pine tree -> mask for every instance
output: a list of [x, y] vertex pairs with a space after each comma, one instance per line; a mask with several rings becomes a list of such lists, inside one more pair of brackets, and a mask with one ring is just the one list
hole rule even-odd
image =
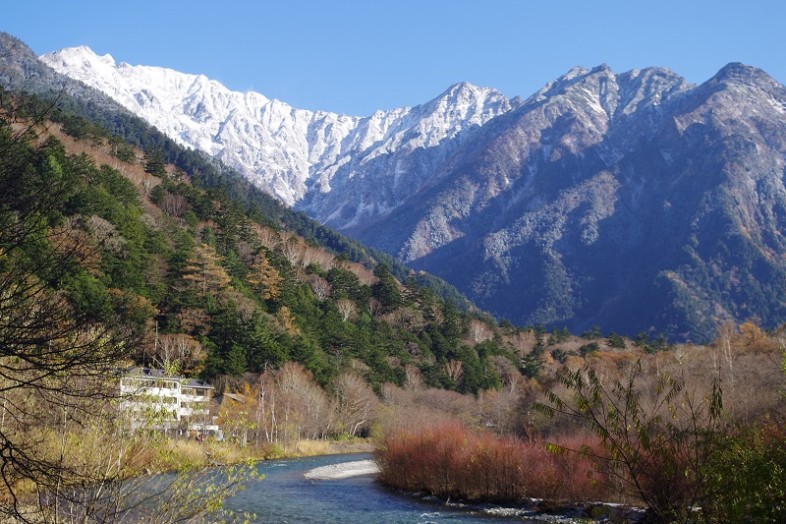
[[155, 176], [162, 178], [166, 177], [166, 163], [163, 152], [160, 148], [154, 148], [145, 152], [144, 163], [144, 171]]
[[380, 301], [383, 307], [386, 312], [394, 310], [402, 304], [402, 298], [398, 283], [385, 264], [380, 264], [375, 268], [374, 273], [378, 280], [372, 287], [373, 297]]

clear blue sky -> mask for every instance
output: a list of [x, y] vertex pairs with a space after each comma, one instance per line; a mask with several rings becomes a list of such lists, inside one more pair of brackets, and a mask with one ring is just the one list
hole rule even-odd
[[527, 96], [576, 65], [591, 67], [606, 62], [617, 72], [654, 65], [668, 67], [693, 82], [704, 82], [728, 62], [739, 61], [762, 68], [782, 83], [786, 80], [786, 2], [779, 0], [749, 0], [745, 1], [637, 0], [359, 0], [287, 1], [109, 0], [15, 0], [4, 5], [0, 28], [26, 42], [37, 54], [82, 44], [131, 64], [158, 65], [214, 78], [234, 90], [254, 90], [302, 108], [367, 116], [376, 109], [416, 105], [435, 97], [453, 83], [464, 81], [495, 88], [510, 96]]

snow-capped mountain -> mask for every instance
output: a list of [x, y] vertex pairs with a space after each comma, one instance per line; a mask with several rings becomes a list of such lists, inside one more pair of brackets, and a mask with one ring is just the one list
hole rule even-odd
[[595, 325], [630, 335], [643, 331], [684, 339], [709, 339], [720, 323], [756, 317], [767, 327], [786, 322], [786, 303], [782, 291], [786, 277], [786, 89], [760, 70], [732, 63], [697, 87], [665, 68], [649, 68], [616, 74], [608, 67], [574, 68], [525, 100], [508, 99], [496, 91], [460, 83], [423, 105], [378, 112], [365, 118], [299, 110], [255, 93], [235, 93], [206, 78], [158, 68], [124, 65], [80, 47], [42, 56], [55, 69], [101, 90], [183, 144], [213, 154], [289, 204], [347, 234], [447, 280], [488, 311], [523, 325], [567, 326], [576, 333]]
[[[435, 99], [421, 106], [376, 112], [366, 118], [297, 109], [285, 103], [253, 92], [234, 92], [202, 75], [190, 75], [159, 67], [137, 66], [116, 62], [110, 55], [98, 56], [86, 47], [74, 47], [44, 55], [41, 60], [56, 70], [102, 91], [185, 146], [205, 151], [233, 167], [289, 205], [296, 205], [310, 193], [330, 193], [334, 186], [344, 187], [355, 177], [376, 178], [388, 176], [369, 169], [377, 159], [384, 157], [386, 166], [395, 166], [390, 183], [384, 184], [389, 193], [383, 201], [361, 198], [351, 214], [345, 207], [327, 209], [320, 197], [312, 197], [309, 213], [342, 229], [368, 216], [385, 212], [401, 203], [395, 196], [399, 191], [410, 192], [410, 185], [427, 183], [432, 175], [428, 165], [414, 170], [409, 157], [418, 149], [449, 150], [463, 141], [468, 133], [511, 108], [511, 102], [497, 91], [465, 84], [457, 84]], [[402, 188], [405, 178], [408, 187]]]

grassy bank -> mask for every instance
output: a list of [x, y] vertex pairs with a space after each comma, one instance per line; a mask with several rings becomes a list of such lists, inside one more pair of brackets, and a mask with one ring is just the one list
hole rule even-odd
[[129, 465], [128, 474], [133, 475], [143, 473], [177, 471], [187, 468], [195, 468], [245, 463], [263, 460], [352, 453], [370, 453], [376, 448], [370, 439], [355, 438], [343, 440], [300, 440], [285, 447], [274, 445], [248, 446], [242, 447], [232, 442], [207, 440], [202, 442], [189, 439], [169, 439], [151, 440], [141, 451], [138, 457]]
[[[232, 522], [245, 520], [222, 509], [223, 501], [258, 476], [255, 463], [261, 460], [335, 454], [370, 452], [373, 448], [369, 439], [325, 440], [303, 440], [294, 442], [285, 449], [277, 446], [240, 446], [236, 442], [166, 438], [161, 435], [109, 435], [94, 428], [82, 428], [71, 433], [59, 442], [50, 435], [40, 443], [40, 453], [44, 455], [59, 455], [64, 471], [75, 472], [73, 478], [64, 477], [61, 486], [55, 491], [63, 501], [60, 505], [40, 504], [40, 486], [31, 480], [19, 480], [13, 487], [14, 496], [0, 488], [0, 504], [7, 508], [15, 506], [17, 516], [0, 517], [0, 523], [37, 522], [65, 522], [80, 521], [79, 512], [110, 513], [137, 507], [140, 497], [145, 499], [144, 507], [157, 508], [143, 521], [154, 523], [181, 522], [193, 518], [208, 518], [210, 522]], [[117, 521], [128, 521], [127, 517], [118, 514]]]

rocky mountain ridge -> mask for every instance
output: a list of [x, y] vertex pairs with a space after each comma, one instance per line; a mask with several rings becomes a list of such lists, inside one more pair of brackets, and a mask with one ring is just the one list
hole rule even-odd
[[298, 110], [256, 94], [233, 93], [203, 77], [122, 64], [81, 47], [47, 55], [41, 59], [59, 71], [97, 87], [186, 145], [202, 148], [238, 169], [286, 202], [364, 242], [447, 279], [484, 308], [517, 323], [563, 326], [579, 331], [597, 325], [624, 333], [663, 333], [675, 339], [708, 339], [720, 323], [754, 317], [769, 327], [786, 321], [786, 305], [779, 291], [786, 280], [784, 165], [786, 161], [786, 90], [764, 72], [741, 64], [731, 64], [697, 87], [665, 68], [649, 68], [616, 74], [605, 64], [590, 70], [576, 67], [528, 98], [510, 100], [494, 90], [459, 83], [425, 105], [377, 113], [364, 118]]

